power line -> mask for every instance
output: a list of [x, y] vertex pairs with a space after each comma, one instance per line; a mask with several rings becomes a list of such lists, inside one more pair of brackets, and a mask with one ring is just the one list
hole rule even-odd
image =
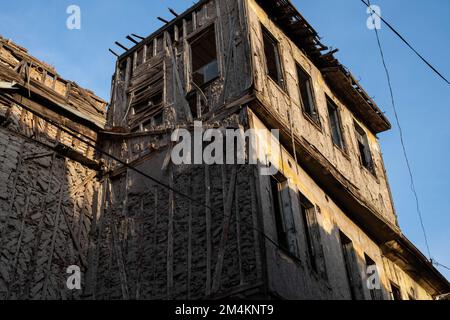
[[365, 4], [372, 12], [374, 14], [380, 18], [382, 22], [384, 22], [388, 28], [392, 31], [410, 48], [422, 61], [442, 79], [448, 84], [450, 85], [450, 82], [429, 62], [404, 38], [395, 28], [376, 12], [371, 8], [370, 0], [366, 2], [365, 0], [361, 0], [361, 2]]
[[[406, 149], [403, 133], [398, 114], [394, 97], [390, 74], [387, 66], [379, 35], [377, 28], [374, 28], [376, 35], [377, 43], [380, 53], [388, 84], [389, 88], [391, 101], [396, 121], [399, 131], [403, 154], [406, 162], [409, 174], [410, 180], [410, 186], [415, 198], [416, 208], [419, 218], [426, 246], [428, 253], [428, 258], [431, 259], [431, 253], [426, 232], [420, 207], [419, 198], [415, 186], [415, 184], [411, 166]], [[368, 0], [368, 7], [371, 8], [370, 0]]]

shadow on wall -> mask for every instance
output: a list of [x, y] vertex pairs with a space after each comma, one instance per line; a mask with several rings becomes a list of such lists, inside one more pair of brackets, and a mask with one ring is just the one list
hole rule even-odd
[[[310, 202], [280, 174], [262, 179], [263, 196], [265, 233], [275, 242], [266, 241], [267, 253], [267, 263], [270, 294], [277, 298], [289, 299], [338, 300], [392, 300], [429, 298], [418, 285], [405, 279], [403, 275], [398, 272], [397, 267], [383, 257], [381, 249], [366, 236], [362, 236], [363, 232], [344, 219], [337, 225], [327, 211], [339, 211], [334, 205], [320, 207]], [[341, 230], [341, 224], [347, 225]], [[395, 278], [395, 283], [389, 280]], [[405, 286], [410, 286], [407, 292]], [[264, 187], [267, 183], [271, 187]]]
[[68, 290], [66, 281], [70, 275], [66, 273], [68, 267], [72, 265], [79, 266], [82, 272], [86, 272], [89, 241], [89, 234], [92, 218], [92, 204], [95, 192], [96, 172], [58, 154], [54, 148], [56, 141], [67, 143], [65, 136], [47, 123], [13, 105], [8, 121], [0, 126], [0, 156], [1, 160], [0, 177], [0, 299], [81, 299], [80, 291]]
[[[132, 171], [112, 178], [110, 186], [105, 192], [106, 208], [98, 221], [102, 228], [99, 239], [98, 262], [96, 273], [95, 299], [201, 299], [224, 296], [261, 297], [261, 264], [258, 258], [253, 222], [256, 215], [255, 188], [249, 187], [252, 168], [247, 166], [195, 165], [170, 167], [161, 175], [160, 179], [194, 200], [189, 199], [151, 182]], [[162, 153], [152, 157], [138, 167], [143, 171], [155, 175], [160, 169], [166, 153]]]

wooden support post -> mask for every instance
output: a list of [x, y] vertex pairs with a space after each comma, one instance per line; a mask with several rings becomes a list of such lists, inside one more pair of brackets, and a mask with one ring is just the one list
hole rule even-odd
[[129, 299], [129, 294], [127, 278], [125, 264], [124, 266], [122, 251], [120, 245], [120, 244], [117, 239], [118, 235], [116, 224], [116, 220], [115, 222], [113, 218], [111, 232], [112, 233], [113, 249], [115, 251], [116, 261], [117, 264], [119, 269], [119, 274], [122, 292], [122, 297], [125, 301]]
[[244, 284], [244, 278], [242, 266], [242, 261], [241, 240], [241, 221], [239, 203], [239, 191], [237, 182], [236, 181], [235, 192], [235, 210], [236, 214], [235, 218], [236, 226], [237, 251], [239, 269], [240, 281], [240, 285]]
[[[158, 227], [157, 229], [158, 219], [158, 190], [155, 186], [154, 189], [154, 218], [153, 225], [154, 223], [153, 238], [153, 242], [152, 257], [156, 257], [157, 253], [157, 243], [158, 239], [157, 235]], [[152, 298], [156, 298], [156, 258], [152, 259], [152, 269], [153, 273], [152, 286]]]
[[205, 164], [205, 187], [206, 191], [205, 200], [207, 206], [205, 210], [206, 219], [206, 244], [207, 248], [206, 267], [206, 297], [209, 297], [211, 293], [211, 266], [212, 246], [211, 223], [211, 210], [209, 209], [211, 205], [211, 192], [210, 173], [209, 166]]
[[37, 254], [39, 247], [41, 243], [42, 233], [44, 225], [45, 219], [46, 210], [46, 206], [51, 189], [52, 182], [54, 173], [54, 165], [56, 158], [56, 152], [54, 152], [52, 156], [48, 181], [47, 189], [45, 194], [41, 202], [39, 211], [41, 214], [38, 225], [36, 233], [35, 242], [31, 254], [31, 261], [29, 265], [25, 287], [25, 297], [30, 298], [34, 298], [30, 296], [30, 291], [37, 265]]
[[[57, 234], [59, 230], [60, 217], [62, 208], [62, 202], [63, 200], [65, 183], [63, 177], [60, 187], [60, 191], [57, 209], [55, 220], [53, 224], [53, 233], [51, 243], [50, 254], [47, 263], [44, 282], [43, 287], [43, 294], [42, 298], [44, 301], [47, 297], [49, 277], [51, 273], [51, 268], [53, 260]], [[67, 160], [66, 159], [63, 166], [64, 170], [67, 164]]]
[[231, 177], [225, 204], [224, 209], [224, 218], [222, 226], [222, 234], [219, 248], [218, 255], [213, 282], [212, 292], [213, 294], [218, 292], [220, 288], [224, 257], [225, 253], [226, 245], [228, 239], [230, 223], [232, 212], [233, 198], [235, 191], [235, 187], [237, 171], [237, 167], [238, 166], [234, 165], [232, 170]]
[[95, 244], [96, 240], [96, 231], [99, 212], [101, 212], [101, 208], [103, 205], [103, 199], [102, 195], [103, 188], [102, 184], [97, 181], [93, 183], [96, 185], [93, 197], [92, 206], [92, 221], [90, 227], [88, 240], [89, 246], [88, 245], [87, 271], [85, 284], [86, 288], [84, 292], [86, 296], [91, 297], [89, 298], [94, 299], [95, 285], [95, 269], [96, 267], [94, 263], [96, 252], [96, 248]]
[[140, 299], [141, 289], [141, 280], [143, 267], [143, 260], [145, 248], [144, 249], [145, 243], [144, 234], [145, 228], [144, 230], [145, 212], [145, 196], [141, 196], [140, 203], [140, 209], [139, 220], [135, 218], [135, 224], [139, 225], [137, 232], [136, 230], [137, 235], [135, 238], [134, 244], [138, 252], [136, 260], [136, 274], [137, 272], [136, 278], [135, 299], [138, 300]]
[[[188, 224], [188, 242], [187, 263], [187, 299], [190, 300], [191, 298], [191, 288], [192, 266], [192, 223], [193, 205], [190, 199], [189, 202]], [[189, 195], [192, 195], [192, 177], [193, 176], [189, 175], [189, 183], [188, 185]]]
[[29, 189], [28, 189], [25, 207], [22, 216], [19, 238], [17, 242], [14, 258], [11, 265], [11, 269], [13, 273], [11, 277], [11, 279], [8, 286], [7, 287], [6, 299], [4, 300], [9, 300], [10, 298], [11, 293], [12, 289], [12, 286], [14, 286], [17, 274], [17, 267], [18, 259], [22, 243], [24, 231], [25, 231], [25, 220], [28, 214], [31, 195], [33, 188]]
[[[173, 253], [174, 247], [173, 249], [174, 242], [173, 235], [173, 231], [175, 203], [174, 194], [173, 190], [169, 190], [169, 197], [168, 201], [169, 201], [168, 205], [169, 209], [168, 216], [168, 220], [167, 243], [167, 298], [170, 299], [172, 298], [173, 290]], [[169, 168], [169, 186], [173, 189], [173, 168], [171, 165]]]

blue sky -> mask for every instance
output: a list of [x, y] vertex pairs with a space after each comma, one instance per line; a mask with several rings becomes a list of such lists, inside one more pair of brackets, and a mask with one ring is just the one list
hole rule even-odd
[[[103, 98], [109, 99], [110, 85], [115, 63], [115, 57], [107, 51], [114, 47], [115, 40], [131, 46], [125, 38], [127, 34], [134, 33], [147, 36], [163, 24], [155, 18], [159, 16], [171, 19], [168, 6], [181, 12], [192, 4], [192, 0], [154, 0], [150, 1], [126, 0], [48, 0], [44, 1], [16, 0], [12, 1], [2, 1], [0, 15], [0, 34], [29, 49], [32, 54], [54, 66], [62, 76], [90, 89]], [[398, 110], [415, 179], [433, 258], [445, 265], [450, 266], [450, 138], [450, 87], [435, 75], [402, 43], [384, 25], [380, 33], [391, 75]], [[405, 234], [426, 254], [425, 246], [399, 138], [399, 133], [395, 125], [388, 89], [377, 46], [374, 32], [366, 28], [367, 13], [360, 0], [292, 0], [298, 9], [323, 38], [322, 43], [340, 50], [337, 56], [343, 64], [347, 66], [384, 111], [393, 124], [393, 130], [379, 135], [400, 224]], [[417, 1], [397, 0], [372, 0], [372, 4], [378, 4], [381, 8], [383, 17], [389, 21], [445, 75], [450, 78], [450, 40], [450, 0]], [[66, 8], [72, 4], [80, 5], [82, 17], [82, 30], [67, 30], [66, 25]], [[450, 271], [440, 268], [441, 272], [450, 278]]]

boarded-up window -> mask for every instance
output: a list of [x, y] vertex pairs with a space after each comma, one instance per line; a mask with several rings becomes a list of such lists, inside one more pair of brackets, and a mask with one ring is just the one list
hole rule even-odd
[[[370, 295], [372, 300], [383, 300], [383, 297], [381, 288], [380, 277], [379, 275], [377, 266], [375, 262], [366, 254], [364, 255], [366, 268], [367, 283], [369, 287], [369, 289]], [[370, 276], [370, 281], [369, 279]]]
[[272, 198], [272, 200], [278, 244], [281, 248], [287, 251], [294, 256], [298, 258], [298, 247], [295, 227], [293, 215], [289, 184], [286, 178], [280, 174], [273, 176], [270, 179]]
[[284, 80], [281, 63], [279, 51], [279, 45], [277, 41], [270, 33], [266, 28], [262, 27], [265, 57], [267, 72], [270, 78], [276, 82], [280, 87], [284, 88]]
[[324, 279], [328, 279], [325, 259], [322, 242], [320, 231], [320, 226], [318, 222], [317, 216], [320, 209], [315, 206], [302, 195], [298, 194], [300, 204], [301, 214], [303, 222], [304, 228], [304, 233], [307, 247], [307, 251], [310, 263], [311, 269], [318, 274]]
[[359, 153], [360, 159], [361, 164], [374, 174], [375, 174], [375, 170], [371, 153], [370, 148], [370, 146], [366, 132], [355, 122], [354, 125], [355, 125], [355, 129], [358, 146]]
[[304, 71], [302, 67], [297, 64], [296, 68], [297, 70], [298, 82], [299, 88], [300, 102], [304, 112], [306, 114], [314, 121], [319, 124], [319, 117], [314, 99], [312, 82], [310, 76]]
[[334, 103], [334, 102], [327, 98], [327, 103], [329, 118], [331, 134], [333, 142], [336, 146], [343, 150], [345, 145], [344, 146], [344, 141], [342, 131], [342, 124], [341, 126], [340, 116], [338, 108]]
[[364, 296], [362, 288], [361, 274], [358, 266], [358, 262], [355, 250], [352, 242], [343, 232], [339, 232], [343, 258], [345, 266], [346, 276], [352, 300], [364, 300]]
[[213, 80], [219, 76], [216, 44], [215, 29], [213, 25], [203, 32], [191, 42], [192, 75], [192, 79], [195, 84], [199, 86], [203, 85]]

